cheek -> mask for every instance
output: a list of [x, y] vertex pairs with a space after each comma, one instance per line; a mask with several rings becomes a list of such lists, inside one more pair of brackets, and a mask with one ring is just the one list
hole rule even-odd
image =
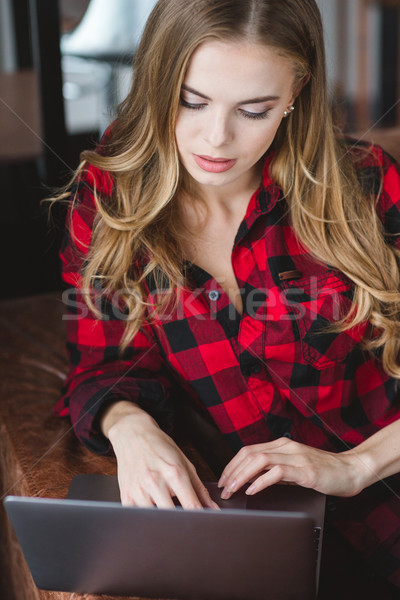
[[194, 120], [183, 114], [179, 114], [175, 126], [175, 136], [178, 147], [184, 145], [188, 140], [192, 139], [195, 131]]
[[275, 125], [263, 128], [261, 131], [253, 132], [254, 133], [246, 138], [248, 139], [244, 142], [243, 146], [248, 148], [249, 154], [262, 156], [270, 146], [275, 136], [278, 126]]
[[175, 137], [178, 148], [183, 144], [185, 135], [185, 128], [184, 119], [179, 115], [176, 121], [175, 126]]

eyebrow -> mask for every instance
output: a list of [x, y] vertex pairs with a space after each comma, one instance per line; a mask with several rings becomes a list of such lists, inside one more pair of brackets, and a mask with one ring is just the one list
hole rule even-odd
[[[264, 102], [269, 101], [275, 101], [281, 98], [278, 96], [273, 96], [269, 95], [269, 96], [260, 97], [244, 100], [238, 103], [238, 105], [249, 104], [255, 104]], [[182, 86], [182, 90], [192, 93], [198, 96], [207, 100], [211, 101], [212, 99], [203, 94], [184, 84]]]

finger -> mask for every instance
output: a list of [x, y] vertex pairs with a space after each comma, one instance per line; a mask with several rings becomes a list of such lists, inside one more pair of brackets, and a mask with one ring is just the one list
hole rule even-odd
[[168, 509], [175, 508], [175, 505], [171, 496], [171, 493], [169, 489], [165, 484], [161, 483], [160, 485], [149, 492], [156, 506], [161, 509]]
[[202, 509], [203, 505], [191, 486], [189, 490], [187, 487], [182, 486], [178, 486], [173, 489], [176, 496], [181, 505], [185, 509]]
[[194, 506], [188, 506], [191, 508], [201, 507], [201, 504], [190, 484], [189, 474], [186, 469], [186, 465], [173, 464], [168, 466], [162, 476], [161, 473], [150, 471], [142, 478], [140, 491], [142, 496], [151, 498], [152, 504], [160, 508], [174, 508], [175, 506], [172, 497], [176, 496], [184, 508], [184, 506], [178, 493], [183, 493], [186, 498], [185, 502]]
[[129, 487], [122, 486], [120, 494], [121, 496], [121, 502], [123, 506], [154, 507], [154, 502], [150, 496], [141, 490], [136, 490], [134, 493]]
[[256, 445], [243, 447], [233, 458], [226, 466], [223, 471], [218, 482], [218, 487], [222, 487], [225, 486], [227, 481], [232, 479], [232, 474], [236, 472], [243, 464], [243, 463], [248, 461], [249, 456], [256, 452], [260, 445]]
[[297, 455], [278, 453], [273, 453], [262, 452], [256, 455], [248, 455], [247, 460], [242, 461], [236, 471], [232, 472], [230, 477], [226, 481], [224, 489], [221, 494], [222, 499], [228, 499], [233, 493], [252, 480], [261, 472], [272, 469], [276, 465], [296, 466], [298, 459]]
[[260, 444], [256, 444], [243, 447], [226, 466], [222, 473], [217, 487], [223, 487], [228, 479], [232, 478], [232, 473], [237, 469], [253, 455], [262, 452], [269, 452], [275, 450], [280, 449], [286, 452], [294, 451], [299, 444], [285, 437], [282, 437], [272, 441]]
[[168, 479], [169, 487], [171, 494], [176, 496], [182, 507], [186, 509], [201, 509], [203, 506], [193, 486], [188, 473], [180, 469], [173, 469], [171, 475]]
[[279, 448], [281, 448], [285, 446], [292, 447], [297, 444], [298, 446], [298, 443], [294, 441], [287, 437], [280, 437], [270, 442], [266, 442], [264, 445], [267, 450], [275, 450]]
[[212, 501], [207, 489], [201, 481], [198, 476], [194, 466], [185, 456], [185, 469], [177, 468], [172, 469], [171, 477], [168, 480], [170, 484], [170, 489], [177, 497], [183, 508], [190, 509], [197, 509], [207, 507], [215, 509], [219, 509], [218, 505]]
[[136, 505], [135, 502], [128, 492], [123, 492], [121, 489], [120, 494], [121, 502], [122, 506], [134, 506]]
[[286, 465], [275, 465], [266, 473], [258, 477], [246, 491], [246, 494], [253, 495], [260, 491], [280, 482], [295, 483], [301, 485], [301, 479], [299, 469], [295, 467]]
[[207, 489], [201, 481], [197, 476], [196, 473], [192, 480], [192, 484], [197, 495], [201, 502], [203, 506], [208, 508], [220, 510], [220, 508], [211, 498], [209, 493]]

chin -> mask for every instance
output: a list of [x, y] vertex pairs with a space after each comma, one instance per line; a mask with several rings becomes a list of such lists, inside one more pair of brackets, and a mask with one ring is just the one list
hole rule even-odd
[[221, 176], [221, 174], [215, 175], [217, 174], [204, 174], [204, 176], [191, 174], [192, 178], [200, 185], [216, 187], [228, 184], [232, 182], [234, 178], [230, 178]]

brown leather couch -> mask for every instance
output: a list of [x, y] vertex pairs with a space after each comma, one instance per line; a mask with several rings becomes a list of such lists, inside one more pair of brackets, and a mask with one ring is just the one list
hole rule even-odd
[[[78, 473], [93, 473], [116, 474], [116, 467], [114, 458], [96, 456], [81, 445], [74, 436], [68, 419], [60, 419], [53, 416], [52, 409], [60, 394], [61, 386], [67, 371], [64, 328], [62, 319], [63, 309], [60, 295], [44, 295], [30, 298], [0, 302], [0, 493], [1, 499], [7, 494], [60, 498], [66, 496], [72, 478]], [[40, 591], [36, 588], [4, 511], [0, 503], [0, 600], [94, 600], [97, 596]], [[215, 475], [192, 446], [182, 443], [184, 450], [197, 467], [201, 476], [206, 480], [215, 480]]]

